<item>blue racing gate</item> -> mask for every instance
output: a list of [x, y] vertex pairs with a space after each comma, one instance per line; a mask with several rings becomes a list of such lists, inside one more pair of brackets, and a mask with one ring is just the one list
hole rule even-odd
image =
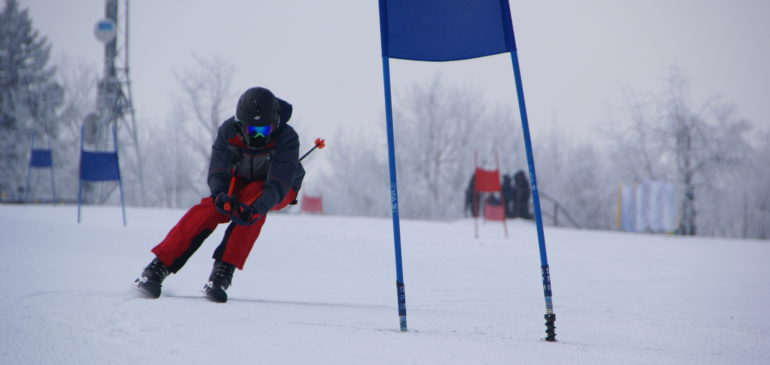
[[529, 170], [541, 263], [541, 270], [546, 310], [546, 341], [555, 341], [555, 316], [553, 309], [551, 286], [533, 156], [519, 63], [508, 0], [379, 0], [379, 6], [385, 105], [391, 192], [391, 199], [396, 269], [397, 300], [401, 331], [407, 331], [405, 292], [402, 263], [394, 139], [389, 58], [434, 62], [463, 60], [509, 52], [511, 56], [526, 152]]

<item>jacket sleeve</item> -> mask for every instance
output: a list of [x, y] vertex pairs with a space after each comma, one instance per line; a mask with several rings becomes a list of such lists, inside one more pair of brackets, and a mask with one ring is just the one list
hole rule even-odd
[[258, 213], [263, 214], [271, 209], [275, 205], [281, 201], [292, 187], [296, 184], [295, 178], [300, 168], [298, 160], [299, 156], [299, 144], [298, 135], [291, 126], [285, 125], [277, 141], [275, 153], [271, 158], [270, 168], [266, 182], [260, 197], [254, 204]]
[[298, 164], [298, 168], [297, 173], [296, 173], [291, 186], [293, 190], [297, 193], [300, 191], [305, 175], [305, 171], [303, 166], [301, 162], [299, 163]]
[[233, 153], [228, 149], [227, 136], [227, 132], [228, 124], [225, 122], [219, 127], [218, 132], [212, 147], [212, 151], [209, 168], [207, 181], [213, 198], [220, 192], [227, 192], [229, 185], [229, 179], [231, 175], [232, 164], [234, 160]]

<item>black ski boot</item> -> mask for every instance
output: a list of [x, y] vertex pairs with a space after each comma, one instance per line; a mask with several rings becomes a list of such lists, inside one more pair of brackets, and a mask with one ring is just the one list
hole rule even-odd
[[158, 298], [161, 294], [162, 281], [169, 275], [169, 271], [158, 258], [156, 258], [151, 261], [149, 265], [145, 267], [141, 275], [134, 282], [140, 293], [147, 298]]
[[235, 267], [234, 265], [218, 260], [214, 264], [208, 282], [204, 287], [204, 292], [209, 300], [219, 303], [225, 303], [227, 300], [227, 295], [226, 290], [230, 287]]

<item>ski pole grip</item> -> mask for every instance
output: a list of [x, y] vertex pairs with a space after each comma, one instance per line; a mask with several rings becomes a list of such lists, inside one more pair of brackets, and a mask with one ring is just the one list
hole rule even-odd
[[231, 179], [227, 194], [228, 198], [228, 200], [223, 206], [225, 210], [225, 211], [230, 212], [232, 211], [232, 204], [231, 206], [230, 199], [232, 198], [234, 191], [236, 181], [235, 168], [234, 170]]
[[299, 158], [298, 161], [300, 162], [316, 149], [323, 149], [325, 146], [325, 140], [317, 137], [314, 143], [314, 146]]
[[316, 138], [315, 143], [315, 147], [318, 147], [318, 149], [323, 149], [325, 146], [325, 140], [321, 138]]
[[232, 196], [234, 192], [234, 190], [236, 179], [235, 175], [234, 174], [231, 178], [231, 181], [228, 190], [227, 194], [228, 196]]

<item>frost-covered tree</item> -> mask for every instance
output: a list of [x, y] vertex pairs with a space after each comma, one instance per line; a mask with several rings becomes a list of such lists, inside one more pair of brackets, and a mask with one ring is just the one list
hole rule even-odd
[[689, 82], [679, 69], [673, 69], [668, 76], [666, 90], [658, 95], [652, 95], [645, 99], [632, 99], [629, 103], [628, 111], [630, 122], [612, 133], [614, 145], [615, 168], [623, 178], [638, 181], [645, 179], [664, 179], [677, 182], [681, 190], [680, 219], [680, 233], [687, 235], [704, 234], [725, 234], [719, 231], [727, 221], [716, 218], [730, 208], [730, 202], [724, 195], [733, 193], [720, 188], [728, 176], [735, 174], [737, 168], [745, 161], [744, 157], [749, 153], [749, 145], [745, 137], [748, 126], [746, 121], [736, 116], [735, 107], [716, 98], [707, 99], [701, 106], [695, 105], [689, 94]]
[[211, 152], [211, 146], [217, 133], [218, 126], [228, 117], [233, 115], [235, 104], [234, 94], [232, 90], [232, 82], [235, 71], [235, 66], [218, 56], [207, 57], [193, 56], [195, 63], [194, 67], [176, 75], [178, 81], [181, 88], [180, 98], [175, 107], [174, 124], [182, 123], [186, 126], [177, 130], [184, 136], [183, 146], [190, 154], [186, 156], [193, 159], [192, 164], [199, 167], [190, 172], [189, 178], [196, 182], [192, 185], [197, 195], [205, 195], [209, 194], [206, 182], [207, 170]]
[[770, 136], [770, 132], [756, 133], [757, 138], [756, 142], [749, 146], [740, 147], [742, 154], [741, 161], [732, 164], [719, 174], [711, 175], [712, 183], [704, 193], [707, 198], [698, 206], [705, 210], [699, 222], [703, 234], [732, 237], [770, 239], [770, 176], [770, 149], [766, 142]]
[[455, 218], [462, 214], [463, 193], [473, 169], [473, 153], [480, 149], [486, 152], [492, 135], [499, 132], [486, 127], [490, 122], [489, 105], [483, 101], [479, 92], [466, 88], [448, 86], [439, 74], [430, 83], [414, 85], [398, 96], [394, 112], [394, 128], [396, 135], [396, 148], [400, 198], [403, 203], [403, 213], [405, 217], [436, 219]]
[[770, 239], [770, 184], [768, 184], [770, 178], [770, 144], [766, 143], [770, 138], [770, 130], [766, 130], [760, 136], [760, 145], [754, 156], [753, 160], [745, 176], [754, 177], [751, 179], [745, 179], [746, 182], [750, 181], [749, 185], [745, 188], [746, 194], [742, 206], [744, 209], [742, 217], [744, 222], [741, 226], [744, 237], [748, 237], [766, 239]]
[[384, 123], [360, 130], [338, 130], [336, 134], [328, 139], [329, 144], [324, 153], [327, 154], [330, 168], [322, 169], [323, 173], [310, 181], [306, 180], [302, 189], [307, 193], [320, 193], [324, 197], [324, 211], [333, 214], [373, 216], [387, 216], [390, 212], [390, 207], [388, 165]]
[[148, 201], [151, 205], [172, 208], [188, 208], [203, 196], [200, 191], [205, 183], [199, 176], [201, 169], [208, 166], [200, 157], [195, 155], [194, 150], [202, 147], [191, 142], [185, 133], [180, 133], [179, 122], [179, 116], [185, 114], [181, 103], [174, 104], [174, 106], [166, 123], [149, 126], [147, 130], [147, 146], [143, 146], [143, 150], [154, 157], [145, 161], [146, 168], [154, 173], [147, 175], [147, 191]]
[[97, 66], [84, 61], [66, 57], [57, 58], [57, 78], [64, 89], [64, 102], [59, 113], [58, 136], [51, 140], [52, 153], [55, 161], [54, 170], [57, 182], [56, 187], [58, 196], [64, 200], [72, 200], [77, 196], [78, 180], [78, 170], [80, 154], [80, 137], [81, 127], [86, 117], [94, 111], [96, 102]]
[[33, 133], [53, 137], [57, 136], [57, 109], [63, 102], [63, 88], [54, 80], [56, 69], [49, 64], [50, 47], [45, 37], [41, 37], [33, 26], [27, 10], [20, 8], [17, 0], [6, 0], [4, 9], [0, 13], [0, 172], [0, 199], [19, 199], [18, 194], [23, 187], [23, 177], [26, 171], [30, 138]]
[[[474, 168], [474, 154], [478, 153], [479, 166], [494, 169], [494, 153], [498, 152], [501, 162], [501, 171], [514, 171], [522, 167], [523, 151], [515, 151], [521, 147], [521, 136], [517, 129], [518, 121], [510, 110], [486, 103], [479, 92], [471, 88], [448, 85], [439, 75], [429, 83], [414, 85], [395, 94], [394, 113], [399, 201], [401, 217], [423, 219], [455, 219], [463, 216], [464, 193]], [[334, 137], [327, 153], [332, 166], [319, 181], [324, 188], [325, 210], [334, 214], [389, 215], [389, 178], [384, 119], [379, 124], [363, 131], [346, 131]]]
[[538, 138], [535, 148], [535, 154], [539, 188], [541, 195], [541, 207], [545, 223], [549, 224], [558, 220], [559, 225], [596, 229], [609, 229], [612, 221], [613, 198], [615, 198], [615, 183], [607, 181], [606, 160], [601, 149], [591, 144], [574, 140], [562, 133], [553, 132]]

